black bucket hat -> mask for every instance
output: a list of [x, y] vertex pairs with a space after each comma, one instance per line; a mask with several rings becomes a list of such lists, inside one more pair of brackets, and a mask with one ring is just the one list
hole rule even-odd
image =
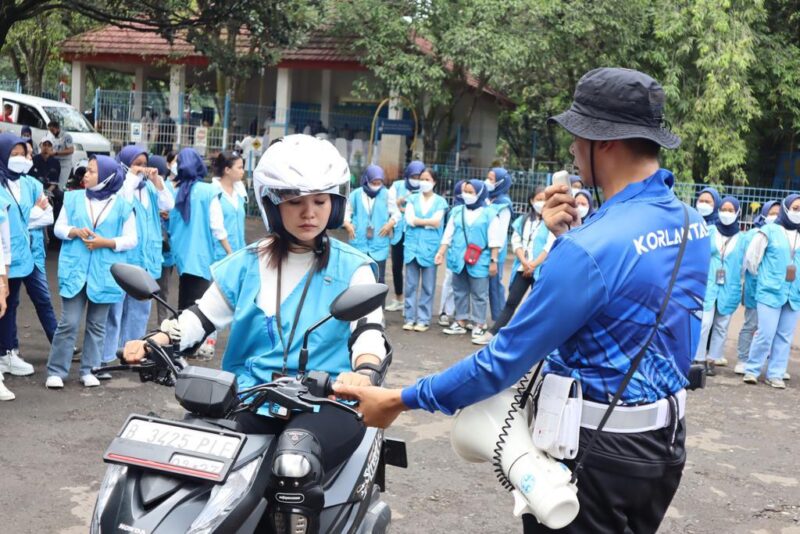
[[599, 68], [588, 72], [579, 80], [574, 95], [574, 100], [569, 110], [548, 119], [548, 123], [558, 123], [573, 135], [590, 140], [598, 141], [641, 138], [650, 140], [668, 149], [678, 148], [681, 139], [666, 128], [663, 115], [665, 96], [662, 86], [651, 77], [638, 71], [620, 68]]

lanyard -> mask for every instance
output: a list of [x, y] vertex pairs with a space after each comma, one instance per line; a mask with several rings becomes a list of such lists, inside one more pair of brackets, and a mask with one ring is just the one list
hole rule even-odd
[[[525, 240], [523, 249], [526, 253], [530, 251], [532, 254], [532, 245], [533, 241], [541, 223], [541, 220], [528, 220], [535, 225], [530, 230], [529, 234]], [[523, 230], [524, 233], [524, 227]]]
[[[794, 260], [797, 247], [797, 242], [799, 233], [795, 230], [795, 236], [793, 244], [790, 245], [790, 254], [792, 261]], [[787, 239], [787, 242], [789, 242], [789, 234], [787, 229], [783, 228], [784, 233]]]
[[721, 248], [720, 255], [721, 260], [724, 264], [726, 249], [731, 240], [736, 236], [734, 235], [735, 236], [731, 236], [724, 240], [724, 241]]
[[286, 376], [288, 361], [288, 354], [294, 338], [298, 321], [311, 281], [317, 270], [318, 262], [315, 256], [312, 268], [308, 271], [306, 280], [296, 312], [294, 317], [289, 336], [288, 343], [284, 341], [281, 317], [281, 280], [282, 262], [279, 262], [277, 269], [276, 313], [276, 320], [279, 337], [284, 348], [282, 374]]
[[25, 225], [25, 218], [19, 202], [11, 190], [9, 185], [7, 181], [4, 184], [10, 195], [17, 207], [20, 215], [21, 220]]
[[105, 211], [112, 202], [112, 199], [109, 199], [104, 205], [97, 217], [98, 218], [94, 218], [93, 207], [93, 201], [89, 200], [90, 217], [92, 221], [93, 229], [96, 229], [100, 219]]

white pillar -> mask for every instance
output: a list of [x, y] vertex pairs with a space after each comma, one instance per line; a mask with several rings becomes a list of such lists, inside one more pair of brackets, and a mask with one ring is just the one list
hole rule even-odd
[[174, 139], [177, 143], [176, 149], [183, 146], [182, 131], [182, 103], [182, 96], [185, 92], [186, 76], [186, 69], [185, 65], [172, 65], [170, 69], [170, 85], [169, 104], [170, 114], [176, 125], [176, 129]]
[[[382, 167], [389, 178], [394, 179], [401, 175], [402, 165], [406, 149], [405, 137], [400, 135], [382, 135], [379, 143], [378, 160], [378, 164]], [[402, 109], [400, 106], [400, 100], [396, 97], [396, 93], [393, 93], [393, 97], [387, 105], [389, 106], [388, 115], [388, 120], [397, 120], [402, 119]]]
[[330, 69], [326, 69], [321, 72], [321, 88], [320, 111], [320, 119], [322, 123], [326, 128], [330, 128], [331, 93], [331, 80], [332, 78]]
[[71, 105], [82, 112], [84, 107], [84, 99], [86, 87], [86, 71], [85, 64], [80, 61], [73, 61], [72, 64], [71, 91]]
[[274, 122], [270, 125], [269, 139], [272, 140], [282, 136], [288, 132], [290, 116], [292, 89], [292, 74], [290, 69], [284, 68], [278, 68], [277, 77], [275, 111], [275, 117]]
[[143, 116], [143, 94], [145, 83], [144, 65], [135, 68], [134, 79], [134, 104], [131, 118], [135, 121], [140, 121]]

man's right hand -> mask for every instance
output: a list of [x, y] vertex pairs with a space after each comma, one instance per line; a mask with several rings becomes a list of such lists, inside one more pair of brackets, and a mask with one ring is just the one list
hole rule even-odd
[[545, 205], [542, 212], [543, 218], [548, 229], [557, 237], [570, 230], [571, 228], [580, 224], [580, 219], [578, 215], [575, 199], [569, 192], [568, 186], [564, 185], [553, 185], [546, 188], [545, 192], [546, 198]]

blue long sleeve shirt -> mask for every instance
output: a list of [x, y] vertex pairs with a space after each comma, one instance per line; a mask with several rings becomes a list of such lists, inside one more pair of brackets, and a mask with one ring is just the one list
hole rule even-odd
[[[616, 392], [633, 359], [653, 330], [677, 258], [684, 225], [684, 204], [672, 194], [673, 175], [662, 168], [644, 181], [632, 183], [603, 204], [583, 225], [557, 238], [531, 293], [505, 328], [485, 347], [442, 372], [419, 379], [415, 385], [403, 389], [402, 400], [409, 408], [449, 413], [489, 397], [514, 384], [537, 363], [546, 358], [544, 372], [573, 377], [581, 381], [585, 399], [608, 403]], [[624, 404], [651, 403], [677, 392], [687, 384], [686, 375], [698, 342], [710, 254], [708, 231], [702, 217], [690, 207], [688, 243], [666, 313], [642, 361], [621, 399]]]

